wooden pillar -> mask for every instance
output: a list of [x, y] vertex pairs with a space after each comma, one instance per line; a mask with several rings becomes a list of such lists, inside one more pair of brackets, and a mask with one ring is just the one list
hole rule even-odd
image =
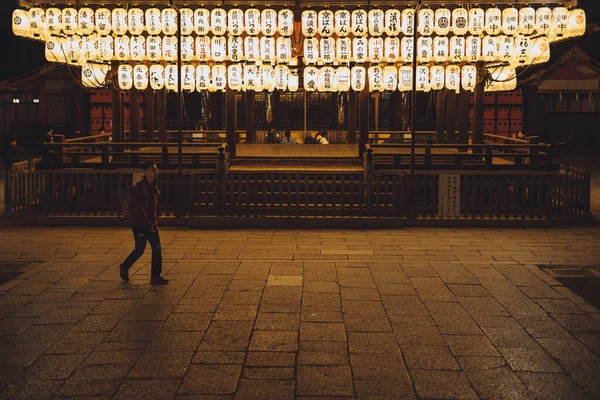
[[366, 79], [365, 87], [359, 94], [359, 156], [362, 157], [365, 150], [365, 146], [368, 142], [369, 130], [369, 117], [370, 95], [369, 88], [368, 79]]
[[348, 144], [356, 144], [357, 120], [357, 115], [356, 111], [357, 107], [357, 92], [350, 90], [348, 93], [349, 98], [347, 110], [346, 112], [348, 124], [348, 138], [347, 140]]
[[540, 132], [539, 126], [538, 109], [538, 99], [537, 86], [533, 85], [531, 86], [527, 86], [524, 88], [523, 111], [524, 124], [523, 125], [524, 131], [523, 133], [527, 136], [539, 136]]
[[459, 122], [458, 125], [458, 143], [463, 144], [467, 144], [468, 140], [470, 121], [470, 99], [471, 93], [462, 89], [459, 94], [458, 107], [458, 113], [457, 113]]
[[221, 105], [223, 104], [223, 92], [208, 92], [207, 106], [209, 115], [208, 114], [209, 119], [207, 124], [208, 130], [219, 130], [225, 128], [222, 124], [223, 118]]
[[[159, 142], [163, 143], [167, 141], [167, 91], [165, 87], [158, 92], [158, 130]], [[153, 137], [146, 139], [149, 141], [153, 141]]]
[[446, 89], [441, 89], [436, 94], [436, 143], [444, 143], [445, 130], [446, 124]]
[[255, 122], [255, 91], [247, 91], [245, 94], [245, 114], [246, 136], [246, 143], [251, 144], [255, 143], [255, 132], [254, 128]]
[[227, 86], [225, 97], [226, 107], [225, 114], [226, 112], [226, 141], [229, 148], [230, 156], [235, 156], [236, 150], [236, 139], [237, 141], [236, 132], [236, 96], [234, 91]]
[[144, 119], [145, 135], [146, 141], [154, 141], [155, 119], [155, 95], [154, 90], [150, 87], [148, 87], [145, 92], [144, 97]]
[[[123, 142], [123, 121], [122, 117], [123, 113], [123, 108], [122, 93], [113, 87], [112, 92], [112, 140], [115, 142]], [[114, 70], [116, 71], [116, 67]]]
[[457, 96], [455, 90], [449, 90], [446, 97], [446, 143], [451, 144], [456, 142], [456, 104]]
[[130, 141], [136, 143], [140, 141], [140, 92], [134, 88], [135, 89], [130, 90]]
[[484, 124], [484, 106], [485, 82], [481, 74], [484, 69], [482, 62], [478, 62], [477, 65], [478, 70], [477, 73], [477, 82], [475, 90], [474, 101], [474, 119], [473, 140], [473, 144], [483, 144]]
[[272, 122], [269, 127], [272, 128], [279, 129], [281, 120], [281, 105], [280, 94], [279, 90], [274, 90], [271, 96], [272, 118]]

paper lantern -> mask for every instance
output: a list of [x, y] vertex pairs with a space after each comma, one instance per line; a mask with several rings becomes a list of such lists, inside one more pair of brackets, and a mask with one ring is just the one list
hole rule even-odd
[[210, 22], [211, 30], [214, 35], [224, 35], [227, 30], [227, 14], [225, 10], [221, 8], [216, 8], [211, 11], [210, 16]]
[[498, 41], [499, 36], [485, 36], [482, 42], [483, 48], [483, 53], [482, 57], [484, 61], [498, 61], [500, 57], [500, 47]]
[[46, 30], [49, 35], [59, 35], [62, 31], [63, 27], [62, 20], [62, 14], [61, 10], [57, 8], [51, 7], [46, 10]]
[[304, 39], [304, 43], [303, 47], [304, 53], [304, 64], [314, 64], [318, 61], [319, 55], [319, 40], [313, 37], [309, 37]]
[[385, 13], [380, 9], [373, 9], [368, 12], [368, 27], [370, 35], [376, 37], [381, 36], [384, 32], [384, 23]]
[[210, 37], [206, 36], [198, 36], [195, 40], [195, 48], [196, 58], [200, 61], [207, 61], [211, 59], [211, 41]]
[[485, 15], [485, 29], [488, 35], [497, 35], [501, 33], [502, 29], [502, 14], [501, 10], [495, 7], [491, 7], [486, 10]]
[[226, 66], [217, 64], [212, 67], [212, 75], [211, 83], [208, 90], [215, 91], [223, 91], [226, 89], [227, 83], [226, 70]]
[[344, 9], [340, 9], [335, 12], [334, 17], [335, 22], [334, 26], [334, 30], [338, 37], [343, 37], [347, 36], [350, 32], [350, 25], [351, 15], [349, 11]]
[[349, 62], [351, 58], [352, 39], [346, 37], [342, 37], [337, 39], [336, 44], [336, 57], [337, 61], [342, 62]]
[[482, 48], [481, 38], [478, 36], [469, 36], [466, 40], [466, 54], [465, 54], [467, 62], [477, 62], [481, 57], [481, 46]]
[[509, 36], [499, 36], [498, 38], [499, 52], [499, 56], [498, 61], [509, 62], [513, 59], [515, 51], [515, 37]]
[[416, 78], [417, 86], [416, 84], [417, 91], [423, 92], [427, 92], [431, 91], [430, 76], [430, 72], [428, 66], [417, 66], [416, 73]]
[[182, 36], [181, 41], [182, 46], [181, 57], [183, 61], [192, 61], [194, 57], [194, 40], [192, 37], [188, 36]]
[[17, 36], [24, 37], [28, 37], [30, 28], [30, 16], [28, 12], [24, 10], [16, 9], [18, 10], [13, 11], [12, 18], [12, 29], [13, 33]]
[[121, 64], [118, 68], [118, 74], [117, 72], [118, 80], [118, 85], [120, 90], [130, 90], [133, 86], [133, 69], [131, 65], [125, 64]]
[[246, 60], [250, 62], [256, 62], [260, 57], [260, 53], [259, 44], [260, 42], [258, 37], [254, 36], [247, 36], [244, 40], [244, 52]]
[[333, 63], [335, 60], [335, 48], [336, 46], [335, 39], [330, 37], [320, 39], [320, 51], [322, 62], [327, 63]]
[[548, 35], [552, 26], [552, 10], [547, 7], [541, 7], [536, 10], [536, 20], [535, 25], [537, 34]]
[[214, 61], [221, 62], [225, 60], [226, 54], [226, 38], [222, 36], [213, 36], [211, 39], [211, 50], [212, 58]]
[[228, 52], [230, 61], [234, 62], [238, 62], [244, 60], [244, 39], [240, 36], [234, 36], [230, 37], [227, 43], [228, 47]]
[[132, 60], [137, 61], [144, 61], [146, 54], [145, 47], [146, 49], [146, 39], [141, 36], [132, 36], [130, 40], [130, 56]]
[[531, 7], [524, 7], [519, 10], [519, 33], [526, 35], [530, 35], [534, 33], [535, 29], [535, 10]]
[[255, 8], [250, 8], [245, 11], [244, 17], [245, 21], [245, 28], [247, 33], [254, 36], [259, 34], [261, 31], [261, 27], [260, 18], [261, 14], [259, 10]]
[[287, 85], [288, 91], [293, 92], [297, 92], [299, 88], [299, 76], [290, 73], [288, 76], [288, 83]]
[[469, 11], [469, 30], [472, 35], [480, 35], [484, 32], [486, 17], [485, 12], [480, 8], [471, 8]]
[[562, 38], [567, 32], [569, 22], [568, 18], [570, 13], [566, 7], [557, 7], [553, 9], [552, 16], [552, 24], [551, 29], [549, 35], [551, 38], [551, 40], [555, 40], [558, 38]]
[[360, 63], [368, 61], [368, 39], [361, 37], [355, 37], [353, 40], [353, 61]]
[[129, 36], [118, 36], [114, 38], [114, 42], [115, 58], [116, 60], [125, 61], [130, 59], [130, 40]]
[[196, 68], [196, 88], [197, 92], [209, 90], [210, 78], [211, 68], [207, 65], [198, 65]]
[[511, 61], [511, 65], [516, 66], [522, 66], [528, 64], [531, 47], [531, 37], [523, 35], [518, 35], [515, 40], [515, 48], [513, 60]]
[[502, 30], [505, 35], [513, 36], [519, 32], [519, 11], [515, 8], [507, 8], [502, 11]]
[[165, 69], [161, 64], [150, 65], [149, 73], [150, 75], [150, 85], [153, 90], [162, 90], [165, 85]]
[[385, 32], [389, 37], [393, 36], [397, 36], [401, 31], [401, 19], [402, 15], [400, 11], [394, 8], [389, 8], [391, 9], [386, 10], [384, 20], [384, 28]]
[[162, 11], [161, 19], [162, 17], [162, 31], [164, 35], [175, 35], [178, 29], [177, 12], [174, 8], [165, 8]]
[[417, 61], [422, 62], [428, 62], [432, 60], [433, 56], [433, 39], [430, 37], [419, 37], [417, 41]]
[[92, 88], [100, 88], [104, 86], [108, 83], [106, 77], [110, 70], [110, 66], [105, 64], [91, 63], [83, 63], [81, 70], [81, 79], [83, 87]]
[[264, 36], [260, 38], [260, 49], [261, 59], [263, 63], [273, 63], [276, 61], [275, 50], [276, 43], [274, 38], [269, 36]]
[[318, 15], [315, 10], [304, 10], [301, 15], [302, 29], [302, 34], [307, 38], [311, 38], [315, 36], [317, 32], [317, 25]]
[[383, 89], [387, 91], [395, 91], [398, 86], [397, 68], [393, 66], [387, 66], [383, 68]]
[[[144, 32], [145, 28], [144, 11], [139, 8], [131, 8], [128, 12], [128, 28], [129, 32], [133, 35], [140, 35]], [[81, 13], [80, 18], [81, 20]]]
[[411, 36], [414, 34], [415, 24], [415, 10], [411, 8], [407, 8], [402, 11], [402, 16], [401, 29], [403, 34], [407, 36]]
[[[262, 89], [271, 92], [275, 89], [274, 80], [274, 71], [272, 65], [264, 65], [264, 64], [259, 67], [258, 75], [259, 73], [260, 86]], [[288, 77], [288, 89], [290, 82], [289, 77], [293, 76], [291, 73]], [[296, 81], [296, 90], [298, 89], [297, 87], [298, 83]]]
[[318, 71], [315, 67], [309, 66], [304, 68], [304, 88], [307, 92], [311, 92], [316, 91], [317, 87], [318, 75]]
[[210, 33], [211, 29], [210, 28], [210, 11], [204, 8], [199, 8], [194, 11], [194, 30], [197, 35], [204, 36]]
[[228, 81], [228, 85], [231, 90], [238, 91], [242, 89], [243, 80], [242, 76], [243, 70], [240, 64], [235, 63], [228, 66], [227, 71]]
[[584, 35], [586, 31], [586, 25], [587, 21], [585, 11], [581, 9], [573, 9], [569, 14], [568, 30], [567, 35], [569, 37], [578, 37]]
[[366, 11], [362, 9], [357, 9], [352, 12], [351, 17], [351, 33], [356, 37], [362, 37], [366, 35], [368, 31], [367, 25], [367, 21], [368, 15]]
[[474, 92], [477, 80], [477, 67], [472, 65], [464, 65], [461, 71], [461, 83], [463, 91]]
[[549, 62], [550, 58], [550, 44], [548, 38], [542, 36], [532, 40], [528, 63], [530, 65], [532, 65]]
[[446, 67], [446, 88], [451, 91], [455, 91], [459, 90], [460, 80], [460, 76], [461, 68], [456, 65], [450, 65]]
[[379, 66], [373, 66], [368, 68], [369, 88], [369, 92], [383, 92], [384, 90], [383, 68]]
[[401, 60], [407, 63], [411, 63], [413, 62], [414, 50], [414, 39], [411, 37], [403, 37], [401, 41]]
[[91, 35], [82, 37], [82, 53], [83, 51], [82, 58], [84, 60], [93, 61], [99, 58], [99, 46], [98, 37], [95, 33]]
[[334, 31], [334, 13], [327, 9], [319, 11], [318, 16], [318, 32], [322, 38], [331, 36]]
[[418, 27], [418, 32], [420, 35], [427, 36], [433, 34], [434, 22], [435, 14], [433, 10], [426, 8], [419, 10]]
[[515, 71], [514, 67], [506, 66], [501, 67], [491, 68], [488, 70], [489, 74], [489, 78], [485, 84], [485, 91], [491, 92], [498, 91], [507, 91], [516, 89], [517, 83], [516, 71]]
[[178, 69], [176, 65], [171, 64], [167, 64], [165, 68], [165, 86], [168, 91], [177, 91], [178, 89], [179, 82]]
[[163, 38], [162, 51], [163, 59], [167, 61], [176, 61], [178, 56], [177, 50], [178, 44], [177, 37], [171, 36], [164, 36]]
[[291, 39], [288, 37], [283, 37], [281, 36], [276, 39], [276, 55], [278, 62], [283, 63], [289, 63], [291, 59], [292, 53], [292, 48]]
[[374, 63], [378, 63], [382, 61], [384, 57], [384, 42], [383, 38], [379, 37], [372, 37], [368, 39], [369, 47], [369, 60]]
[[44, 39], [48, 36], [46, 28], [46, 11], [43, 9], [38, 7], [34, 7], [29, 10], [29, 19], [30, 25], [29, 32], [31, 36], [37, 39], [40, 38]]
[[433, 41], [433, 57], [434, 61], [439, 62], [443, 62], [448, 61], [450, 57], [449, 48], [449, 44], [450, 42], [448, 36], [436, 36]]
[[464, 37], [456, 36], [450, 37], [450, 53], [451, 61], [456, 62], [462, 62], [465, 58], [465, 47], [466, 41]]
[[162, 59], [162, 39], [158, 36], [148, 36], [146, 39], [146, 48], [147, 56], [150, 61], [158, 61]]
[[340, 67], [336, 69], [335, 78], [335, 86], [339, 92], [346, 92], [350, 90], [351, 86], [351, 72], [350, 68], [346, 67]]
[[181, 23], [181, 33], [183, 36], [187, 36], [191, 35], [194, 31], [195, 27], [194, 20], [194, 11], [191, 9], [186, 7], [180, 9]]
[[[67, 7], [62, 10], [62, 21], [63, 33], [66, 35], [74, 35], [78, 33], [78, 11], [74, 8]], [[125, 33], [127, 30], [127, 26], [125, 22]]]
[[468, 32], [469, 26], [469, 12], [464, 8], [460, 7], [452, 10], [452, 32], [456, 35], [464, 35]]
[[111, 61], [114, 57], [114, 42], [112, 36], [100, 36], [98, 40], [99, 48], [99, 56], [101, 60], [107, 61]]
[[434, 32], [438, 35], [443, 36], [447, 35], [450, 31], [450, 26], [452, 17], [452, 13], [449, 9], [445, 8], [439, 8], [435, 11], [435, 15]]
[[66, 53], [66, 39], [54, 36], [50, 36], [46, 41], [45, 50], [45, 54], [46, 60], [50, 62], [65, 63], [67, 62]]
[[278, 24], [278, 31], [280, 35], [285, 36], [289, 36], [293, 33], [294, 23], [294, 16], [293, 11], [287, 9], [283, 9], [278, 12], [278, 18], [277, 16]]
[[274, 76], [275, 88], [280, 91], [285, 91], [287, 88], [288, 78], [289, 72], [290, 74], [289, 68], [285, 65], [276, 65], [273, 72]]
[[384, 41], [384, 60], [388, 62], [393, 63], [397, 61], [400, 57], [400, 40], [396, 37], [387, 37]]
[[445, 67], [441, 66], [432, 66], [430, 69], [430, 85], [432, 90], [442, 90], [445, 86]]
[[[112, 10], [112, 27], [114, 35], [125, 35], [128, 31], [128, 12], [124, 8], [118, 7]], [[64, 15], [64, 9], [63, 12]]]
[[227, 18], [228, 22], [228, 30], [231, 35], [236, 36], [241, 35], [244, 31], [244, 13], [241, 9], [237, 8], [233, 8], [229, 10]]
[[268, 36], [272, 36], [276, 33], [277, 29], [277, 12], [272, 9], [265, 9], [261, 12], [262, 26], [261, 25], [263, 35]]
[[351, 89], [357, 92], [361, 91], [365, 88], [366, 82], [366, 71], [364, 67], [360, 66], [354, 66], [351, 70]]
[[398, 90], [402, 92], [412, 91], [413, 87], [413, 71], [412, 67], [408, 66], [401, 66], [398, 71]]
[[133, 84], [136, 89], [140, 91], [143, 91], [147, 89], [149, 82], [149, 68], [145, 65], [141, 64], [137, 65], [133, 68]]
[[325, 92], [332, 92], [337, 91], [336, 82], [335, 78], [336, 74], [334, 68], [329, 66], [325, 66], [320, 70], [319, 79], [319, 83], [322, 88], [321, 90]]
[[152, 8], [147, 9], [145, 13], [145, 17], [146, 29], [149, 35], [159, 35], [162, 31], [162, 16], [161, 11], [157, 8], [152, 7]]

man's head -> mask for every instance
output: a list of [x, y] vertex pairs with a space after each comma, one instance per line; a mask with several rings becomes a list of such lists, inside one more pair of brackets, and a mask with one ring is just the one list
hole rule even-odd
[[146, 162], [143, 167], [144, 174], [146, 179], [150, 182], [154, 181], [157, 177], [158, 173], [158, 168], [155, 163], [151, 162]]
[[8, 137], [9, 144], [10, 143], [12, 145], [16, 145], [17, 141], [17, 136], [13, 134]]
[[290, 130], [286, 130], [285, 132], [285, 136], [288, 137], [292, 136], [291, 135], [291, 134]]

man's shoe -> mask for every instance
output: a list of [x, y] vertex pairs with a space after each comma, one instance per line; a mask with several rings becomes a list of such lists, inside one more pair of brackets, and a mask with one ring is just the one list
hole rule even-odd
[[168, 284], [169, 281], [160, 276], [156, 276], [158, 277], [152, 277], [151, 280], [151, 284], [154, 285], [163, 285]]
[[123, 281], [128, 282], [129, 278], [127, 269], [124, 266], [124, 264], [120, 264], [119, 268], [120, 272], [120, 276]]

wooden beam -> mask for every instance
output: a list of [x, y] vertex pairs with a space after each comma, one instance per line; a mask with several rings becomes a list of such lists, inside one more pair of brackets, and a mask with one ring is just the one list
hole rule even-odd
[[236, 143], [237, 139], [236, 130], [236, 96], [234, 91], [227, 86], [225, 97], [226, 107], [225, 111], [226, 115], [226, 141], [229, 148], [230, 156], [235, 156], [236, 150]]
[[348, 123], [348, 144], [356, 144], [357, 120], [357, 115], [356, 111], [357, 107], [357, 100], [358, 96], [355, 91], [350, 90], [348, 93], [349, 98], [348, 105], [346, 112], [346, 116]]
[[523, 123], [524, 134], [527, 136], [538, 136], [540, 135], [538, 111], [538, 99], [537, 86], [532, 85], [524, 87], [523, 111], [524, 125]]
[[255, 132], [254, 128], [255, 124], [255, 91], [247, 91], [245, 94], [245, 114], [246, 136], [246, 143], [251, 144], [255, 143]]
[[470, 100], [471, 92], [462, 90], [459, 94], [458, 117], [459, 122], [458, 125], [458, 129], [459, 133], [458, 138], [458, 142], [461, 144], [467, 144], [468, 140], [470, 121]]
[[444, 142], [445, 131], [446, 123], [446, 89], [441, 89], [436, 94], [436, 143], [443, 144]]
[[[484, 106], [485, 84], [484, 77], [481, 75], [484, 70], [482, 62], [477, 62], [477, 80], [474, 98], [474, 119], [473, 140], [473, 144], [483, 144], [484, 124]], [[478, 150], [476, 147], [474, 151]]]
[[[158, 92], [158, 133], [160, 143], [166, 142], [167, 138], [167, 91], [165, 87]], [[147, 138], [148, 141], [152, 141], [155, 139], [153, 138]]]
[[456, 91], [452, 90], [449, 90], [446, 97], [446, 143], [451, 144], [456, 143], [456, 102], [457, 98]]
[[[112, 138], [114, 142], [123, 142], [123, 121], [122, 117], [123, 113], [123, 108], [122, 93], [118, 90], [116, 88], [112, 88]], [[116, 62], [113, 62], [113, 70], [116, 71], [118, 67]]]
[[359, 94], [359, 155], [361, 158], [365, 150], [365, 147], [368, 142], [369, 130], [369, 122], [370, 100], [370, 96], [368, 79], [366, 79], [366, 83], [364, 88]]
[[134, 89], [130, 91], [130, 141], [135, 143], [140, 141], [140, 92]]
[[144, 124], [146, 141], [154, 141], [155, 121], [155, 94], [154, 90], [150, 87], [148, 87], [145, 92], [144, 96]]

